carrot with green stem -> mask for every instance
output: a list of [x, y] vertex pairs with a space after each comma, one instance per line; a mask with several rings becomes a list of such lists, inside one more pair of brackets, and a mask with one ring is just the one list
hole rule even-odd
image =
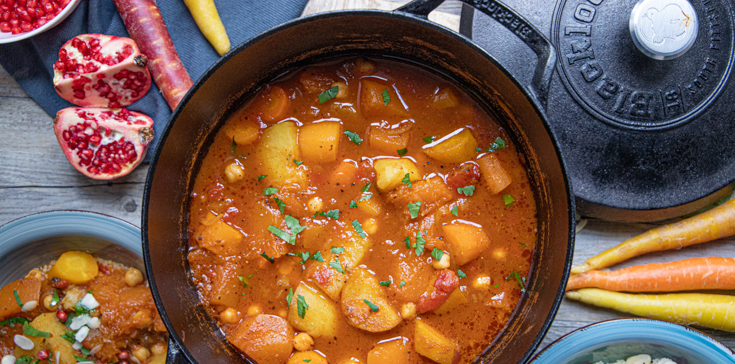
[[593, 287], [614, 291], [639, 292], [664, 292], [717, 289], [722, 290], [735, 290], [735, 258], [708, 257], [687, 259], [668, 263], [654, 263], [635, 266], [610, 272], [594, 270], [571, 276], [565, 290]]
[[735, 333], [735, 297], [726, 295], [691, 293], [653, 295], [614, 292], [593, 288], [585, 288], [565, 293], [567, 298], [600, 307], [607, 308], [639, 316], [688, 325], [696, 325]]
[[735, 199], [726, 202], [708, 211], [678, 222], [659, 227], [627, 240], [616, 246], [588, 259], [581, 265], [574, 265], [571, 270], [573, 275], [594, 269], [604, 268], [636, 256], [656, 251], [675, 249], [706, 242], [729, 236], [735, 235]]
[[183, 0], [200, 30], [205, 37], [216, 50], [220, 56], [228, 52], [231, 47], [230, 41], [216, 8], [213, 0]]

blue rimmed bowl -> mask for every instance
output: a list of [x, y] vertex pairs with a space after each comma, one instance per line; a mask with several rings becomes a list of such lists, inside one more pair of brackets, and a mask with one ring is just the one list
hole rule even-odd
[[639, 318], [630, 318], [605, 321], [587, 326], [572, 332], [552, 343], [533, 358], [529, 364], [591, 364], [600, 361], [608, 363], [639, 354], [648, 354], [653, 358], [669, 358], [680, 364], [735, 364], [735, 355], [731, 349], [700, 331], [681, 325], [662, 321]]
[[72, 250], [86, 251], [97, 257], [114, 261], [144, 270], [141, 246], [141, 233], [139, 227], [110, 216], [90, 212], [67, 210], [38, 213], [17, 219], [0, 227], [0, 266], [3, 272], [0, 276], [0, 287], [23, 277], [31, 270], [58, 258], [64, 252]]

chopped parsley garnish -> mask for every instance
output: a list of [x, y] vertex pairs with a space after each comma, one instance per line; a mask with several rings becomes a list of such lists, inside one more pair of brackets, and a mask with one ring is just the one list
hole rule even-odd
[[467, 196], [472, 196], [475, 190], [475, 186], [468, 186], [464, 187], [460, 187], [456, 189], [459, 194], [463, 194]]
[[41, 331], [33, 327], [27, 322], [26, 321], [23, 325], [23, 334], [29, 336], [50, 338], [50, 333], [48, 332]]
[[267, 175], [259, 175], [258, 177], [258, 181], [260, 181], [267, 177]]
[[404, 241], [406, 244], [406, 248], [408, 249], [412, 248], [411, 247], [410, 237], [406, 237]]
[[464, 278], [468, 276], [463, 272], [460, 270], [458, 270], [458, 277], [460, 278]]
[[309, 258], [310, 257], [310, 253], [308, 251], [306, 252], [300, 253], [300, 255], [302, 259], [302, 264], [306, 262]]
[[444, 254], [444, 253], [441, 249], [435, 248], [434, 248], [431, 253], [432, 257], [437, 261], [440, 261]]
[[22, 309], [23, 305], [20, 298], [18, 293], [16, 289], [15, 291], [14, 289], [13, 294], [18, 305], [18, 307], [19, 305]]
[[235, 156], [236, 152], [237, 145], [235, 141], [235, 137], [234, 134], [232, 138], [231, 151], [231, 155]]
[[367, 200], [371, 198], [374, 195], [371, 193], [366, 193], [361, 196], [358, 202], [362, 202], [363, 200]]
[[273, 258], [269, 256], [265, 253], [264, 253], [260, 254], [260, 255], [272, 264], [274, 264], [274, 258]]
[[399, 286], [402, 288], [404, 285], [405, 287], [406, 282], [405, 281], [401, 281]]
[[302, 165], [303, 163], [304, 162], [300, 161], [293, 159], [293, 162], [298, 166]]
[[278, 207], [281, 214], [283, 215], [285, 211], [285, 202], [284, 202], [280, 199], [276, 197], [275, 196], [274, 200]]
[[513, 270], [506, 279], [507, 280], [511, 279], [511, 278], [516, 280], [520, 286], [521, 288], [521, 292], [525, 292], [525, 277], [521, 277], [515, 270]]
[[411, 218], [413, 219], [417, 217], [418, 217], [420, 208], [421, 206], [421, 202], [418, 202], [414, 203], [408, 203], [408, 208]]
[[86, 347], [82, 347], [80, 350], [81, 353], [82, 351], [82, 354], [86, 356], [90, 355], [91, 351], [91, 349], [87, 349]]
[[254, 275], [252, 274], [251, 273], [248, 277], [240, 276], [238, 276], [238, 278], [243, 284], [243, 288], [245, 288], [247, 287], [249, 283], [249, 279]]
[[407, 154], [407, 148], [405, 148], [397, 150], [397, 154], [400, 156], [403, 156]]
[[353, 142], [358, 145], [360, 145], [362, 141], [362, 140], [358, 134], [354, 132], [347, 130], [345, 130], [344, 134]]
[[304, 362], [309, 363], [311, 360], [312, 359], [303, 359]]
[[482, 148], [478, 147], [476, 147], [476, 152], [478, 152], [482, 151]]
[[5, 325], [10, 324], [10, 327], [14, 327], [14, 324], [17, 324], [30, 322], [31, 321], [26, 318], [22, 317], [13, 317], [15, 318], [11, 318], [1, 321], [0, 322], [0, 326], [4, 326]]
[[286, 298], [289, 306], [290, 307], [293, 295], [293, 289], [294, 288], [290, 287]]
[[369, 300], [366, 299], [362, 300], [366, 303], [373, 312], [377, 312], [379, 310], [379, 306], [376, 305], [369, 301]]
[[318, 95], [319, 103], [321, 104], [333, 98], [338, 94], [339, 88], [338, 86], [334, 86]]
[[416, 239], [415, 252], [417, 256], [421, 256], [424, 250], [425, 244], [425, 240], [420, 231], [418, 231], [416, 235]]
[[383, 286], [388, 287], [390, 286], [391, 282], [390, 280], [385, 280], [387, 281], [380, 281], [379, 284]]
[[328, 211], [325, 215], [326, 217], [334, 219], [339, 219], [339, 215], [340, 211], [337, 209], [336, 209]]
[[74, 343], [76, 342], [75, 335], [74, 331], [69, 330], [65, 330], [65, 334], [61, 337], [68, 341], [72, 343]]
[[89, 362], [89, 360], [85, 358], [74, 355], [73, 355], [75, 359], [79, 362]]
[[299, 317], [304, 318], [306, 313], [306, 311], [309, 307], [305, 300], [304, 296], [300, 295], [297, 295], [297, 308]]
[[451, 213], [452, 215], [453, 213], [453, 215], [458, 217], [458, 206], [456, 205], [452, 208]]
[[496, 283], [494, 286], [494, 288], [498, 288], [499, 284], [500, 283]]
[[499, 137], [497, 137], [495, 141], [485, 150], [488, 152], [493, 152], [499, 149], [504, 149], [507, 145], [505, 140]]
[[524, 249], [526, 246], [526, 244], [519, 242], [519, 243]]
[[510, 207], [515, 201], [515, 200], [511, 195], [505, 194], [503, 195], [503, 199], [506, 209]]
[[270, 226], [266, 229], [270, 232], [275, 235], [279, 238], [292, 245], [295, 245], [295, 236], [292, 235], [272, 225], [268, 225]]
[[423, 138], [423, 140], [425, 143], [429, 143], [433, 142], [436, 138], [435, 136], [431, 136]]
[[382, 98], [384, 102], [384, 106], [387, 106], [388, 103], [390, 103], [391, 99], [387, 89], [384, 89], [383, 93], [382, 94]]
[[268, 196], [271, 195], [278, 193], [278, 188], [269, 187], [264, 190], [264, 195]]
[[359, 220], [354, 220], [352, 223], [353, 227], [358, 234], [359, 235], [364, 239], [366, 238], [366, 235], [361, 225], [358, 221]]
[[337, 271], [341, 273], [345, 273], [345, 269], [341, 266], [341, 264], [336, 257], [333, 261], [328, 264]]
[[317, 251], [316, 253], [312, 255], [311, 259], [317, 261], [323, 262], [324, 260], [322, 256], [320, 251]]
[[349, 206], [349, 208], [356, 208], [357, 206], [356, 202], [353, 200], [351, 200]]
[[371, 182], [369, 182], [364, 186], [362, 187], [361, 191], [363, 192], [367, 192], [371, 186]]
[[294, 236], [294, 241], [295, 239], [295, 235], [296, 235], [303, 231], [303, 230], [307, 228], [304, 226], [300, 226], [299, 220], [289, 215], [286, 215], [285, 218], [286, 224], [292, 232]]
[[[34, 359], [32, 357], [28, 356], [23, 356], [18, 358], [17, 358], [14, 363], [15, 364], [32, 364], [34, 363]], [[36, 363], [40, 361], [40, 359], [36, 359], [35, 362]]]
[[412, 185], [410, 177], [410, 173], [406, 173], [403, 178], [402, 181], [403, 184], [409, 186], [407, 187], [412, 187]]
[[330, 251], [335, 254], [342, 254], [344, 252], [345, 248], [343, 247], [331, 247], [331, 249]]

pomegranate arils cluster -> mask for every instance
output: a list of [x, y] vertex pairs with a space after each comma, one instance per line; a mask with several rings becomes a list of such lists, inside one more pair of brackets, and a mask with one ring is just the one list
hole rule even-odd
[[147, 58], [141, 54], [136, 44], [129, 38], [95, 34], [82, 34], [65, 43], [59, 51], [59, 58], [54, 64], [54, 82], [56, 91], [62, 98], [80, 106], [119, 108], [129, 105], [141, 98], [148, 92], [151, 84], [150, 73], [146, 66]]
[[42, 26], [52, 19], [57, 16], [59, 12], [69, 4], [70, 0], [0, 0], [0, 32], [6, 33], [17, 34], [29, 32]]

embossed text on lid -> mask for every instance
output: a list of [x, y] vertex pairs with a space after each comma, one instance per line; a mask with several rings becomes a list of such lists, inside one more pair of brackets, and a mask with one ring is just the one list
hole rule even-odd
[[693, 44], [697, 37], [698, 29], [698, 20], [696, 12], [688, 0], [642, 0], [636, 4], [631, 13], [629, 25], [631, 35], [636, 46], [646, 55], [655, 59], [662, 60], [674, 59], [685, 53]]

